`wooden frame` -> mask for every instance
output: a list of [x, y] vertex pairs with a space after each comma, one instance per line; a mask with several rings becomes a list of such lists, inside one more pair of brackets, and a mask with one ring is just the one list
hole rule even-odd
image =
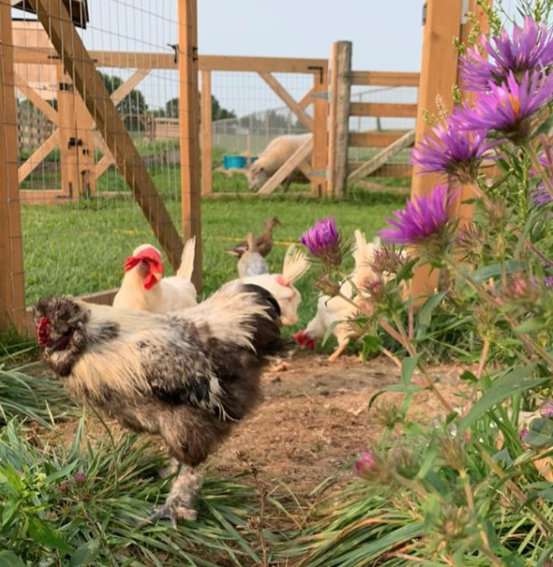
[[[69, 14], [63, 3], [46, 0], [28, 0], [47, 33], [53, 46], [61, 58], [64, 69], [71, 78], [75, 89], [79, 92], [116, 162], [118, 168], [133, 191], [133, 195], [140, 206], [174, 269], [177, 269], [180, 263], [183, 245], [179, 235], [133, 143], [131, 138], [106, 89], [103, 80], [96, 69], [95, 64], [75, 29]], [[70, 42], [64, 40], [71, 37]]]
[[0, 272], [0, 331], [6, 331], [13, 327], [22, 333], [26, 328], [25, 295], [22, 238], [17, 163], [17, 143], [15, 85], [13, 53], [13, 43], [11, 21], [11, 5], [0, 2], [0, 55], [2, 79], [0, 86], [0, 202], [0, 264], [2, 268]]

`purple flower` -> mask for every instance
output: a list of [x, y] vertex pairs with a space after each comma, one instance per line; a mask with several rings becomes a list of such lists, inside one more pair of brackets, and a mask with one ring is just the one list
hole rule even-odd
[[342, 263], [341, 243], [340, 235], [337, 229], [335, 218], [329, 217], [316, 222], [316, 224], [303, 234], [300, 241], [308, 250], [311, 254], [336, 267]]
[[489, 91], [490, 83], [499, 84], [505, 81], [511, 72], [518, 78], [528, 71], [547, 67], [553, 63], [553, 30], [548, 30], [546, 24], [538, 24], [531, 18], [526, 16], [522, 27], [514, 26], [512, 37], [503, 29], [500, 35], [489, 40], [483, 35], [480, 40], [482, 51], [475, 47], [469, 48], [465, 56], [461, 58], [460, 70], [464, 89], [475, 91]]
[[490, 83], [490, 92], [483, 93], [474, 101], [474, 109], [464, 104], [463, 111], [458, 113], [459, 128], [465, 130], [497, 130], [510, 138], [526, 140], [529, 135], [529, 124], [527, 119], [553, 99], [553, 74], [547, 76], [537, 72], [525, 72], [519, 84], [511, 71], [506, 82], [498, 86]]
[[441, 251], [446, 246], [449, 235], [451, 207], [455, 194], [450, 193], [448, 185], [438, 185], [432, 189], [431, 193], [420, 198], [415, 195], [412, 201], [407, 201], [406, 206], [403, 210], [393, 212], [394, 218], [388, 218], [387, 222], [394, 228], [387, 228], [380, 231], [379, 235], [386, 243], [404, 245], [417, 245], [426, 241], [431, 237], [439, 237]]
[[540, 411], [541, 416], [545, 418], [552, 418], [553, 416], [553, 400], [548, 400], [542, 407]]
[[[545, 182], [541, 182], [535, 189], [531, 190], [530, 195], [535, 205], [539, 207], [546, 205], [553, 201], [553, 197], [547, 188]], [[551, 156], [549, 150], [545, 154], [540, 156], [539, 159], [541, 165], [551, 184], [553, 184], [553, 161], [551, 161]], [[540, 177], [540, 173], [535, 168], [531, 168], [530, 173], [535, 176]]]
[[355, 475], [368, 480], [372, 479], [378, 471], [378, 460], [376, 456], [371, 452], [367, 450], [363, 450], [360, 455], [358, 459], [355, 463], [353, 469]]
[[553, 276], [545, 276], [543, 280], [546, 288], [551, 289], [553, 288]]
[[84, 472], [80, 471], [81, 472], [77, 472], [74, 476], [74, 479], [77, 484], [83, 484], [85, 483], [87, 479], [87, 475]]
[[453, 114], [446, 125], [439, 125], [431, 129], [431, 133], [413, 150], [411, 157], [412, 163], [420, 168], [422, 172], [432, 172], [446, 174], [456, 178], [462, 182], [476, 181], [479, 167], [484, 159], [491, 156], [490, 152], [495, 145], [490, 142], [486, 141], [486, 131], [470, 132], [460, 129], [455, 113]]

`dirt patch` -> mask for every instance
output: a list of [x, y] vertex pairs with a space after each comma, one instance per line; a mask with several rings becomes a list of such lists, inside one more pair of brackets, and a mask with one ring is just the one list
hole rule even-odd
[[[370, 399], [386, 386], [400, 383], [401, 379], [399, 369], [386, 358], [379, 358], [362, 365], [356, 357], [344, 356], [329, 364], [326, 356], [300, 354], [282, 365], [280, 369], [265, 374], [263, 378], [265, 401], [250, 418], [238, 425], [228, 441], [209, 460], [211, 474], [229, 476], [243, 472], [246, 466], [237, 456], [238, 451], [245, 453], [250, 461], [258, 467], [266, 480], [279, 479], [298, 492], [310, 490], [328, 477], [336, 474], [349, 477], [352, 462], [357, 452], [379, 436], [382, 426], [375, 422], [374, 415], [367, 410]], [[461, 402], [457, 396], [460, 386], [458, 376], [465, 368], [453, 367], [434, 367], [432, 374], [445, 398], [454, 406]], [[429, 391], [422, 391], [415, 397], [410, 416], [414, 421], [427, 422], [443, 412]], [[107, 433], [103, 424], [89, 414], [86, 427], [90, 439], [104, 439]], [[76, 422], [64, 423], [58, 433], [65, 443], [72, 443]], [[111, 420], [107, 422], [114, 438], [123, 433], [116, 422]], [[382, 402], [401, 401], [402, 395], [391, 393], [381, 397]]]

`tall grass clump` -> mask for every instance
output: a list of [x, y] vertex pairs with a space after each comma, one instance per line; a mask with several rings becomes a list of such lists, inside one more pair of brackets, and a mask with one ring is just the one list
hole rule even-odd
[[[430, 566], [553, 566], [553, 401], [551, 397], [553, 359], [553, 235], [550, 229], [553, 212], [553, 147], [550, 136], [553, 105], [553, 2], [521, 2], [519, 19], [506, 30], [501, 27], [501, 14], [482, 4], [491, 21], [492, 38], [478, 37], [474, 46], [464, 46], [461, 67], [464, 88], [474, 92], [470, 102], [460, 102], [447, 112], [444, 108], [425, 139], [411, 155], [419, 171], [441, 174], [442, 180], [427, 196], [415, 197], [388, 219], [388, 227], [379, 233], [384, 245], [372, 258], [373, 275], [356, 288], [354, 297], [343, 296], [341, 284], [348, 276], [341, 266], [348, 249], [340, 233], [319, 222], [303, 240], [319, 270], [317, 286], [356, 304], [359, 314], [353, 323], [359, 326], [365, 357], [381, 351], [402, 367], [402, 383], [387, 389], [403, 394], [403, 402], [395, 405], [376, 395], [369, 412], [385, 427], [385, 435], [362, 452], [354, 466], [359, 481], [343, 493], [332, 495], [312, 523], [285, 552], [303, 566], [423, 565]], [[435, 380], [428, 362], [438, 347], [469, 356], [476, 364], [460, 373], [457, 399], [453, 400]], [[417, 394], [425, 390], [432, 396], [441, 416], [431, 426], [410, 422], [408, 410]], [[425, 280], [432, 292], [406, 301], [407, 290]]]

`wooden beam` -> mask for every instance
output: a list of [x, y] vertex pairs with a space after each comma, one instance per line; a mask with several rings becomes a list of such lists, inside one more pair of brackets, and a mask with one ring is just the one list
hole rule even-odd
[[[355, 71], [351, 73], [351, 81], [353, 85], [364, 86], [394, 86], [417, 87], [419, 86], [420, 78], [420, 73], [400, 72], [387, 72], [365, 71]], [[449, 3], [445, 5], [449, 7]]]
[[212, 110], [211, 71], [201, 71], [202, 84], [201, 91], [201, 134], [202, 138], [201, 143], [202, 191], [202, 195], [204, 195], [212, 193]]
[[[388, 163], [383, 165], [367, 176], [370, 177], [380, 177], [403, 178], [411, 179], [412, 175], [412, 164], [392, 163]], [[367, 162], [350, 162], [348, 165], [348, 171], [353, 172]]]
[[395, 132], [371, 132], [355, 133], [349, 134], [349, 143], [351, 147], [378, 148], [387, 147], [406, 134], [405, 130]]
[[[313, 118], [314, 122], [313, 133], [313, 144], [311, 182], [311, 194], [318, 197], [327, 195], [328, 133], [328, 98], [318, 96], [312, 98], [313, 102]], [[313, 77], [314, 84], [312, 89], [313, 95], [322, 95], [328, 93], [328, 70], [325, 69], [323, 72]]]
[[[431, 128], [422, 115], [423, 111], [436, 112], [436, 99], [440, 97], [448, 110], [453, 108], [452, 86], [457, 82], [458, 51], [453, 42], [453, 37], [459, 37], [461, 29], [461, 15], [463, 0], [426, 0], [426, 21], [424, 27], [419, 93], [419, 112], [416, 129], [416, 145], [424, 138]], [[416, 269], [411, 289], [411, 296], [421, 301], [425, 297], [431, 295], [438, 286], [439, 270], [430, 270], [427, 265]], [[440, 177], [435, 174], [418, 175], [415, 167], [410, 195], [420, 197], [428, 194], [432, 188], [440, 181]]]
[[313, 119], [307, 115], [298, 103], [272, 74], [263, 72], [258, 73], [267, 84], [287, 106], [295, 115], [298, 119], [308, 130], [313, 131]]
[[35, 89], [31, 88], [21, 76], [14, 71], [14, 76], [15, 84], [20, 92], [29, 99], [30, 102], [34, 105], [52, 122], [56, 125], [58, 124], [58, 113], [52, 105], [51, 105], [38, 94]]
[[357, 116], [382, 117], [410, 117], [417, 118], [418, 104], [413, 104], [378, 103], [368, 103], [352, 102], [350, 106], [350, 116]]
[[257, 193], [262, 195], [271, 193], [297, 168], [299, 164], [309, 156], [313, 149], [313, 137], [310, 137], [306, 142], [305, 141], [266, 183], [265, 183]]
[[58, 204], [68, 200], [67, 196], [63, 194], [61, 190], [53, 189], [39, 190], [41, 189], [20, 189], [20, 202], [26, 205], [45, 205]]
[[179, 267], [183, 246], [182, 241], [132, 141], [106, 89], [102, 78], [96, 70], [93, 62], [73, 24], [66, 8], [61, 2], [51, 2], [47, 0], [28, 0], [50, 38], [52, 44], [60, 56], [67, 73], [72, 79], [75, 88], [83, 98], [89, 111], [112, 154], [116, 159], [117, 167], [126, 180], [174, 269]]
[[[209, 71], [253, 72], [318, 74], [327, 69], [328, 63], [327, 59], [315, 59], [264, 57], [236, 56], [200, 55], [198, 59], [198, 69]], [[98, 67], [156, 69], [177, 70], [178, 66], [173, 53], [109, 51], [90, 51], [89, 54]], [[57, 53], [54, 49], [25, 46], [16, 46], [14, 52], [16, 63], [45, 65], [57, 64], [59, 58]]]
[[[315, 92], [315, 87], [312, 87], [298, 102], [298, 104], [303, 111], [313, 103], [313, 95]], [[314, 77], [316, 82], [317, 80], [321, 81], [319, 76], [319, 80], [316, 75]]]
[[11, 9], [10, 4], [0, 3], [0, 58], [2, 78], [0, 85], [0, 252], [0, 325], [0, 331], [7, 331], [14, 327], [20, 332], [24, 332], [26, 319], [22, 235], [17, 164], [18, 157], [17, 128], [17, 115], [16, 110]]
[[351, 73], [352, 42], [337, 42], [332, 45], [331, 56], [330, 114], [329, 137], [328, 180], [329, 186], [328, 190], [331, 195], [339, 197], [343, 195], [346, 188], [349, 139], [348, 135], [349, 129], [350, 102], [351, 92]]
[[404, 149], [412, 145], [415, 138], [415, 130], [411, 130], [403, 136], [399, 138], [360, 167], [348, 176], [348, 184], [354, 184], [377, 170], [389, 161], [394, 156]]
[[95, 145], [94, 140], [94, 121], [92, 120], [84, 102], [80, 96], [76, 93], [75, 98], [76, 123], [77, 129], [77, 145], [76, 149], [77, 157], [77, 163], [79, 178], [79, 195], [88, 198], [96, 193], [95, 157], [94, 152]]
[[43, 143], [18, 169], [18, 182], [21, 183], [30, 175], [59, 144], [60, 138], [60, 130], [56, 129]]
[[111, 94], [111, 99], [116, 107], [126, 96], [128, 96], [133, 89], [150, 73], [152, 69], [138, 69], [123, 83]]
[[179, 118], [181, 162], [182, 227], [184, 240], [196, 236], [196, 245], [193, 278], [196, 289], [200, 291], [202, 282], [201, 231], [201, 196], [199, 162], [199, 108], [197, 46], [197, 5], [196, 0], [177, 0], [178, 8], [178, 31], [179, 99]]
[[70, 77], [65, 73], [63, 68], [60, 64], [58, 67], [58, 82], [59, 88], [57, 97], [59, 114], [60, 152], [60, 162], [62, 186], [62, 193], [73, 198], [78, 198], [80, 191], [80, 179], [78, 161], [76, 102], [76, 98]]

